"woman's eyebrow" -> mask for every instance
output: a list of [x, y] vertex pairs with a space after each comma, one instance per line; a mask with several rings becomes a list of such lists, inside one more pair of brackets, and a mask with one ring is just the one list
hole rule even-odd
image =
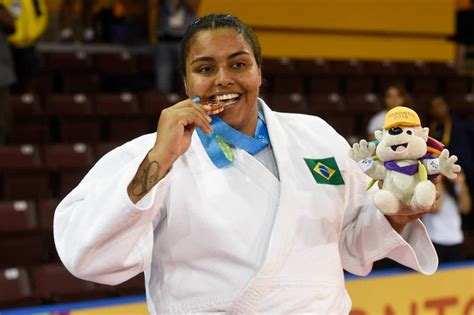
[[233, 53], [227, 57], [229, 58], [227, 59], [231, 59], [241, 55], [249, 55], [251, 54], [246, 51], [238, 51], [234, 53]]
[[[203, 57], [194, 58], [196, 59], [192, 60], [191, 65], [197, 62], [205, 61], [206, 62], [211, 62], [215, 60], [214, 58], [207, 56], [201, 56]], [[250, 53], [242, 50], [243, 51], [238, 51], [231, 54], [227, 57], [227, 59], [231, 59], [241, 55], [250, 55]]]
[[214, 61], [214, 58], [206, 56], [202, 56], [204, 57], [199, 57], [194, 59], [191, 63], [191, 65], [197, 62], [204, 61], [208, 61], [206, 62], [213, 61]]

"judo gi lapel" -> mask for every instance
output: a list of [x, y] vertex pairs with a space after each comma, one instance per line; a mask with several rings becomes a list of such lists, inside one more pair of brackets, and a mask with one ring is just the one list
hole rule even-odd
[[290, 232], [295, 227], [292, 223], [291, 208], [291, 202], [295, 197], [295, 191], [291, 182], [297, 175], [292, 165], [290, 158], [289, 151], [291, 144], [277, 117], [263, 100], [259, 99], [259, 105], [262, 107], [279, 173], [280, 181], [280, 195], [272, 231], [265, 259], [261, 267], [257, 272], [255, 276], [248, 284], [231, 308], [230, 313], [251, 313], [255, 303], [270, 289], [272, 284], [269, 280], [281, 269], [284, 264], [285, 253], [288, 252]]
[[296, 174], [289, 155], [291, 144], [278, 119], [270, 108], [261, 100], [259, 100], [263, 109], [272, 146], [279, 173], [280, 181], [280, 196], [273, 229], [270, 241], [266, 259], [262, 267], [262, 271], [267, 270], [271, 270], [278, 267], [277, 265], [281, 264], [281, 259], [278, 258], [287, 247], [287, 232], [290, 227], [289, 220], [291, 200], [294, 199], [294, 185], [291, 184], [291, 178], [295, 178]]

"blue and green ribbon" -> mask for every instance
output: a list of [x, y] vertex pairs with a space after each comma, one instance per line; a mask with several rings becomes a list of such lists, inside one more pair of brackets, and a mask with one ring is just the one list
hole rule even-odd
[[251, 137], [233, 128], [222, 120], [218, 115], [211, 115], [212, 120], [211, 125], [214, 131], [208, 136], [199, 128], [196, 129], [198, 135], [209, 157], [215, 166], [219, 168], [223, 168], [231, 164], [234, 159], [232, 148], [238, 148], [244, 150], [250, 154], [253, 155], [257, 154], [268, 146], [270, 142], [268, 131], [265, 122], [261, 113], [258, 113], [258, 121], [254, 137]]

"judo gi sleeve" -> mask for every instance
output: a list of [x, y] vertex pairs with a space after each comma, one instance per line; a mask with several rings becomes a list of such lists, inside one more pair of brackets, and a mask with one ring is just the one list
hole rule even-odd
[[136, 204], [132, 203], [127, 193], [127, 187], [149, 150], [143, 148], [143, 144], [139, 145], [132, 141], [112, 151], [102, 158], [90, 171], [81, 182], [57, 207], [54, 218], [54, 237], [57, 250], [60, 258], [68, 270], [77, 277], [82, 279], [110, 285], [116, 285], [133, 277], [141, 272], [150, 265], [153, 246], [153, 229], [163, 215], [167, 198], [169, 174], [165, 177], [141, 200]]
[[371, 271], [374, 261], [387, 257], [424, 274], [432, 274], [436, 271], [438, 264], [438, 257], [423, 224], [419, 219], [406, 225], [401, 235], [393, 229], [383, 213], [374, 206], [372, 200], [375, 187], [368, 192], [366, 188], [370, 178], [362, 172], [355, 162], [347, 159], [347, 175], [345, 198], [345, 211], [341, 236], [339, 245], [342, 263], [345, 270], [358, 275], [366, 275]]

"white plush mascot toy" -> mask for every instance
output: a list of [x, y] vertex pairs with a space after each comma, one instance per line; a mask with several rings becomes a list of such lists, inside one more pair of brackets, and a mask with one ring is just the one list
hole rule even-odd
[[[383, 180], [382, 188], [374, 194], [374, 205], [386, 215], [411, 214], [431, 208], [434, 204], [436, 197], [436, 187], [429, 179], [441, 174], [451, 179], [456, 178], [457, 174], [462, 169], [456, 163], [457, 159], [455, 155], [449, 156], [449, 151], [440, 143], [429, 136], [429, 128], [422, 128], [420, 120], [416, 112], [409, 108], [400, 106], [389, 110], [385, 117], [384, 129], [375, 131], [375, 137], [379, 143], [369, 143], [365, 140], [355, 143], [348, 153], [373, 180], [369, 187], [370, 188], [376, 180]], [[409, 213], [403, 213], [403, 209], [411, 209]]]

